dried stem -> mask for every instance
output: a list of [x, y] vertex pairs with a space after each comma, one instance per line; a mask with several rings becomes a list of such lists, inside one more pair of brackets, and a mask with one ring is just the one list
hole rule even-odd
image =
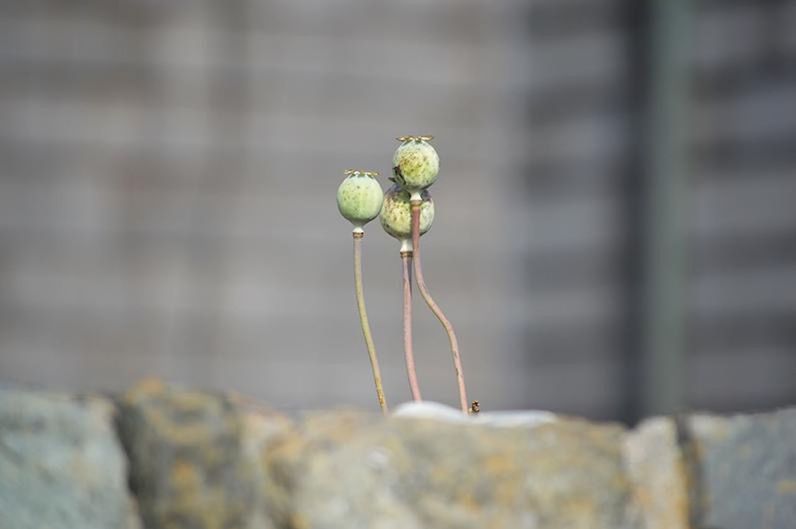
[[422, 399], [416, 371], [413, 349], [412, 328], [412, 282], [411, 284], [413, 253], [411, 250], [404, 250], [400, 252], [402, 263], [403, 305], [403, 332], [405, 359], [408, 378], [413, 401], [421, 401]]
[[415, 280], [426, 303], [445, 329], [449, 339], [459, 391], [460, 405], [463, 412], [468, 414], [470, 407], [467, 398], [460, 353], [456, 336], [453, 327], [440, 308], [435, 302], [427, 289], [422, 271], [419, 240], [420, 236], [420, 214], [422, 201], [412, 199], [411, 204], [411, 221], [412, 239], [414, 254], [414, 264]]
[[354, 272], [356, 297], [362, 330], [371, 364], [378, 401], [381, 409], [385, 415], [388, 411], [387, 404], [383, 389], [381, 375], [375, 347], [372, 337], [366, 310], [364, 297], [362, 275], [361, 251], [362, 239], [365, 234], [361, 231], [354, 230], [353, 235], [354, 259]]

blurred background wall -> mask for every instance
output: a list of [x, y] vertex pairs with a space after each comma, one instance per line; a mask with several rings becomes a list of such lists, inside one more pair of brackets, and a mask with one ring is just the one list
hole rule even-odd
[[[458, 329], [471, 397], [481, 399], [484, 409], [528, 407], [632, 421], [661, 407], [649, 402], [661, 386], [675, 393], [675, 407], [746, 410], [796, 403], [796, 31], [796, 2], [739, 0], [685, 2], [668, 25], [652, 0], [417, 1], [287, 0], [0, 2], [0, 382], [77, 390], [118, 390], [149, 374], [196, 386], [239, 390], [286, 410], [346, 405], [376, 406], [370, 372], [358, 325], [352, 287], [350, 226], [337, 214], [333, 196], [346, 168], [380, 170], [385, 184], [398, 134], [433, 134], [443, 164], [434, 192], [438, 218], [424, 241], [424, 265], [430, 288]], [[375, 223], [365, 239], [365, 290], [389, 398], [393, 404], [409, 398], [401, 353], [399, 248]], [[457, 402], [446, 337], [418, 299], [415, 342], [421, 382], [426, 398]], [[655, 342], [656, 330], [674, 339]]]

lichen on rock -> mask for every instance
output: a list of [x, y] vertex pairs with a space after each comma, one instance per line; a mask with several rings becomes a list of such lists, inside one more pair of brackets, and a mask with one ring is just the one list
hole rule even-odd
[[702, 415], [649, 419], [634, 429], [537, 412], [467, 415], [427, 403], [398, 408], [398, 415], [386, 417], [351, 411], [313, 413], [294, 422], [233, 395], [170, 387], [158, 381], [145, 381], [117, 398], [117, 431], [113, 428], [114, 403], [101, 397], [79, 397], [0, 389], [0, 529], [359, 529], [475, 529], [492, 528], [685, 529], [691, 527], [792, 529], [796, 508], [796, 407], [766, 414], [725, 417]]
[[148, 529], [271, 528], [270, 518], [265, 508], [262, 485], [263, 479], [259, 462], [261, 446], [278, 430], [288, 425], [287, 421], [276, 414], [265, 417], [246, 411], [229, 395], [169, 387], [158, 381], [152, 380], [140, 384], [120, 398], [119, 432], [131, 462], [130, 485], [139, 500], [143, 520]]

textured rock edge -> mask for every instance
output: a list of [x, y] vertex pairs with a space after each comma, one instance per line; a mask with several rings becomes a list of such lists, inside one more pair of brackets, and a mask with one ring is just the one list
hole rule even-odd
[[[699, 477], [703, 472], [701, 456], [706, 446], [712, 442], [711, 435], [721, 435], [734, 425], [780, 417], [794, 417], [796, 407], [761, 414], [726, 416], [696, 414], [679, 417], [659, 417], [648, 419], [631, 430], [624, 430], [621, 439], [622, 460], [631, 491], [628, 501], [628, 526], [650, 529], [686, 529], [692, 527], [705, 517], [704, 493]], [[257, 512], [257, 519], [252, 521], [251, 527], [270, 527], [277, 510], [288, 508], [290, 502], [289, 491], [268, 490], [272, 468], [265, 464], [272, 443], [284, 435], [301, 437], [305, 420], [292, 421], [272, 412], [259, 409], [257, 404], [226, 393], [235, 406], [235, 412], [240, 414], [245, 426], [240, 455], [257, 468], [262, 487], [259, 491], [271, 512]], [[113, 399], [100, 396], [77, 396], [52, 393], [12, 390], [17, 394], [29, 394], [58, 401], [68, 401], [77, 406], [99, 407], [110, 427], [108, 433], [121, 448], [123, 444], [113, 420], [114, 414], [121, 413], [119, 403], [120, 396]], [[351, 412], [327, 411], [316, 415], [333, 422], [337, 419], [350, 420]], [[370, 414], [355, 411], [353, 415], [375, 423], [385, 420]], [[128, 526], [135, 527], [141, 523], [137, 513]], [[497, 428], [530, 428], [529, 424], [516, 426], [493, 426]], [[137, 506], [137, 499], [129, 492], [130, 505]], [[127, 453], [123, 452], [128, 474], [130, 462]], [[158, 382], [151, 387], [167, 387]], [[782, 494], [790, 494], [794, 492], [787, 488]], [[402, 419], [390, 418], [386, 421]]]
[[[116, 408], [112, 400], [98, 395], [82, 396], [52, 392], [36, 392], [0, 387], [3, 411], [0, 415], [0, 449], [10, 464], [7, 475], [0, 474], [0, 480], [9, 479], [0, 488], [11, 492], [10, 496], [0, 499], [0, 503], [13, 512], [0, 513], [0, 528], [5, 529], [9, 519], [16, 522], [14, 529], [49, 527], [59, 523], [72, 528], [76, 523], [85, 528], [120, 529], [138, 529], [142, 527], [135, 498], [130, 494], [127, 481], [129, 461], [119, 439], [114, 422]], [[70, 494], [59, 494], [54, 505], [50, 505], [50, 500], [33, 495], [19, 496], [31, 486], [40, 492], [50, 492], [54, 483], [69, 486]], [[47, 453], [38, 452], [43, 447]], [[15, 512], [17, 517], [8, 519]]]

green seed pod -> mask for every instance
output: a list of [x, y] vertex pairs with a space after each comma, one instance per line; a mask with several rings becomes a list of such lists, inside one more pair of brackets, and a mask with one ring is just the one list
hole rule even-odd
[[346, 177], [340, 185], [337, 192], [337, 202], [340, 213], [355, 226], [355, 231], [378, 216], [383, 204], [383, 191], [375, 176], [379, 174], [375, 172], [352, 170], [346, 170]]
[[429, 142], [433, 136], [403, 136], [396, 139], [402, 143], [394, 152], [393, 163], [394, 181], [411, 192], [419, 191], [430, 186], [436, 181], [439, 170], [439, 157], [433, 146]]
[[[411, 239], [411, 216], [410, 193], [396, 184], [387, 191], [384, 196], [384, 203], [380, 216], [381, 223], [385, 231], [392, 236], [400, 240]], [[430, 228], [433, 222], [435, 212], [434, 203], [428, 191], [421, 192], [422, 201], [420, 215], [420, 235], [426, 233]]]

